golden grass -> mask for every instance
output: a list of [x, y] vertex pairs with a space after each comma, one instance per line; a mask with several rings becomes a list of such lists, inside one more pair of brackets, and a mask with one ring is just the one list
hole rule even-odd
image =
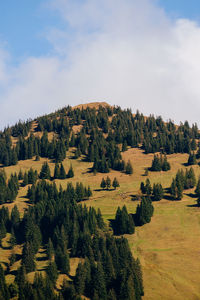
[[[189, 197], [190, 191], [185, 191], [184, 197], [182, 201], [173, 201], [163, 200], [154, 204], [155, 210], [151, 223], [137, 228], [135, 235], [126, 235], [129, 241], [130, 246], [135, 257], [139, 257], [141, 262], [143, 272], [145, 293], [144, 300], [171, 299], [200, 299], [200, 262], [198, 258], [200, 253], [200, 209], [188, 205], [194, 205], [197, 199]], [[74, 178], [63, 180], [56, 180], [57, 185], [61, 185], [65, 188], [68, 182], [74, 182], [81, 181], [85, 185], [90, 185], [93, 191], [93, 195], [90, 200], [83, 203], [89, 206], [101, 209], [104, 219], [108, 222], [109, 219], [114, 218], [116, 210], [118, 206], [126, 205], [130, 213], [134, 214], [138, 201], [131, 201], [131, 195], [138, 194], [141, 181], [145, 181], [147, 177], [144, 176], [145, 168], [150, 167], [153, 158], [153, 154], [145, 155], [142, 150], [136, 149], [130, 149], [122, 154], [124, 160], [132, 162], [134, 172], [131, 176], [111, 170], [109, 174], [95, 174], [88, 172], [94, 163], [83, 162], [81, 158], [77, 160], [72, 159], [73, 155], [73, 149], [70, 149], [63, 164], [67, 172], [72, 163], [75, 174]], [[166, 188], [170, 186], [173, 177], [180, 168], [185, 169], [184, 163], [186, 163], [188, 158], [188, 154], [175, 154], [167, 156], [171, 166], [171, 170], [167, 172], [149, 172], [148, 176], [152, 184], [159, 181]], [[31, 160], [21, 161], [15, 166], [4, 168], [8, 176], [14, 172], [19, 172], [20, 168], [24, 171], [31, 167], [39, 172], [44, 161], [48, 161], [53, 176], [54, 163], [47, 159], [42, 159], [38, 161]], [[116, 190], [100, 190], [100, 184], [102, 177], [108, 176], [112, 179], [117, 176], [121, 186]], [[14, 204], [5, 204], [10, 208], [15, 204], [18, 205], [21, 213], [29, 205], [24, 197], [27, 191], [27, 187], [20, 189], [18, 197]], [[71, 259], [71, 275], [74, 275], [79, 259]], [[0, 253], [1, 261], [7, 261], [8, 254], [8, 250], [0, 249]], [[47, 261], [37, 261], [37, 270], [43, 270], [48, 262]], [[193, 167], [197, 177], [200, 175], [200, 167], [197, 165]], [[63, 275], [58, 278], [58, 285], [62, 285]], [[34, 274], [29, 274], [30, 280], [33, 279]], [[37, 255], [45, 255], [41, 250]]]

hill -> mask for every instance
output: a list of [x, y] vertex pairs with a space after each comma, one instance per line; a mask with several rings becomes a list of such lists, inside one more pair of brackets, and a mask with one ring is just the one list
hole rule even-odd
[[[189, 170], [188, 159], [189, 155], [194, 154], [197, 162], [192, 166], [197, 180], [200, 174], [198, 163], [199, 158], [198, 153], [199, 132], [196, 124], [190, 128], [187, 122], [178, 126], [170, 122], [166, 123], [159, 117], [145, 117], [138, 112], [134, 116], [130, 110], [122, 110], [118, 107], [112, 107], [104, 103], [93, 103], [73, 108], [69, 107], [64, 108], [52, 114], [38, 118], [32, 121], [18, 124], [1, 132], [0, 146], [1, 150], [0, 160], [8, 181], [12, 174], [27, 173], [31, 168], [39, 174], [45, 162], [49, 164], [51, 180], [47, 180], [49, 184], [53, 183], [65, 190], [70, 181], [75, 187], [77, 182], [81, 182], [84, 188], [90, 186], [92, 192], [91, 196], [75, 198], [79, 203], [96, 209], [100, 208], [105, 224], [102, 235], [112, 232], [116, 211], [125, 205], [129, 213], [134, 217], [137, 206], [141, 203], [142, 195], [140, 187], [142, 181], [150, 180], [152, 187], [154, 183], [160, 183], [164, 189], [164, 195], [161, 201], [153, 201], [154, 213], [150, 223], [135, 228], [135, 233], [123, 235], [128, 239], [133, 256], [140, 259], [143, 274], [144, 286], [144, 299], [198, 299], [200, 294], [198, 270], [200, 266], [196, 258], [199, 250], [199, 209], [196, 204], [197, 196], [194, 192], [195, 188], [184, 188], [182, 201], [177, 201], [171, 196], [169, 188], [179, 169]], [[16, 199], [1, 196], [1, 207], [6, 207], [11, 211], [16, 204], [23, 219], [24, 210], [35, 206], [41, 210], [44, 199], [40, 200], [40, 192], [36, 198], [28, 196], [27, 191], [32, 187], [31, 183], [23, 184], [24, 178], [19, 180], [19, 188]], [[61, 284], [63, 277], [68, 280], [74, 276], [79, 262], [84, 261], [84, 255], [76, 253], [73, 256], [69, 249], [73, 248], [69, 237], [71, 233], [67, 231], [68, 244], [67, 248], [70, 256], [70, 274], [60, 271], [57, 286]], [[20, 267], [22, 250], [27, 238], [25, 233], [25, 241], [17, 242], [14, 251], [18, 258], [6, 273], [6, 280], [9, 284], [14, 280], [17, 268]], [[5, 269], [10, 264], [8, 259], [12, 252], [10, 245], [11, 231], [8, 224], [8, 232], [2, 239], [2, 245], [0, 249], [1, 261]], [[46, 253], [47, 241], [42, 241], [36, 255], [36, 270], [44, 271], [49, 262]], [[152, 171], [151, 166], [155, 156], [159, 152], [167, 154], [167, 160], [171, 166], [169, 171]], [[61, 165], [61, 161], [66, 174], [72, 165], [74, 177], [64, 179], [54, 178], [55, 164]], [[117, 188], [102, 189], [100, 185], [103, 177], [108, 177], [113, 181], [116, 176], [121, 186]], [[128, 161], [133, 166], [133, 174], [127, 172]], [[30, 272], [27, 277], [33, 282], [34, 272]], [[35, 187], [41, 180], [36, 178]], [[50, 187], [45, 188], [47, 194]], [[101, 225], [98, 230], [102, 230]]]

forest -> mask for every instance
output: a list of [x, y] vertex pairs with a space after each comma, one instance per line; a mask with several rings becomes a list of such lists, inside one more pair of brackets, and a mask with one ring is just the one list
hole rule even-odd
[[[200, 157], [200, 135], [196, 123], [190, 127], [187, 121], [177, 126], [172, 121], [164, 122], [161, 117], [145, 117], [140, 113], [133, 114], [130, 109], [123, 110], [119, 107], [100, 106], [96, 108], [84, 107], [73, 108], [69, 106], [50, 114], [5, 128], [0, 134], [0, 248], [6, 251], [5, 240], [8, 239], [9, 261], [0, 265], [0, 299], [47, 299], [140, 300], [145, 294], [141, 263], [139, 258], [134, 256], [129, 243], [129, 236], [134, 236], [137, 230], [151, 223], [155, 210], [154, 205], [164, 199], [169, 199], [173, 203], [182, 200], [186, 191], [192, 189], [196, 202], [196, 207], [200, 207], [200, 179], [196, 172]], [[119, 195], [121, 187], [124, 183], [123, 179], [135, 181], [137, 161], [133, 162], [126, 154], [130, 149], [140, 151], [146, 156], [152, 155], [148, 166], [144, 166], [144, 179], [140, 180], [137, 192], [130, 196], [130, 201], [114, 205], [115, 209], [114, 218], [104, 217], [98, 204], [94, 206], [89, 204], [101, 193], [105, 195]], [[170, 159], [171, 155], [187, 155], [186, 163], [170, 176], [173, 166]], [[42, 259], [47, 263], [42, 273], [37, 266], [37, 255], [42, 248], [45, 255]], [[23, 212], [19, 209], [17, 200], [21, 191], [27, 204]], [[83, 176], [84, 180], [77, 180], [80, 171], [75, 162], [82, 166], [86, 163], [88, 167]], [[169, 177], [167, 186], [156, 178], [157, 174], [165, 174]], [[75, 271], [71, 276], [73, 258], [78, 261]], [[90, 181], [90, 176], [100, 179], [96, 182]], [[19, 246], [21, 250], [20, 254], [15, 251]], [[11, 275], [13, 276], [11, 282], [6, 279]], [[33, 279], [29, 280], [29, 274], [33, 274]], [[62, 274], [63, 282], [58, 286]]]

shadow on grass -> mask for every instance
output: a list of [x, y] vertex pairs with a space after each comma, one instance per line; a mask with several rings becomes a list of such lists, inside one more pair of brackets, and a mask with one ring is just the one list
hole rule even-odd
[[197, 198], [197, 196], [196, 195], [192, 193], [187, 193], [189, 194], [185, 193], [185, 195], [189, 196], [191, 198]]
[[188, 204], [187, 207], [199, 207], [198, 204]]
[[43, 257], [37, 257], [36, 260], [39, 261], [46, 261], [47, 259], [47, 257], [45, 256]]
[[164, 194], [163, 199], [170, 201], [180, 201], [175, 199], [170, 195], [165, 195]]

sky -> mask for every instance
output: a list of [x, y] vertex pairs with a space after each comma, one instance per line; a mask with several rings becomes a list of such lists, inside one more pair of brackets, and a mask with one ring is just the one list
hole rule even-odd
[[153, 114], [160, 115], [166, 120], [172, 119], [177, 123], [187, 121], [200, 125], [200, 86], [199, 82], [200, 74], [200, 0], [46, 0], [0, 1], [0, 129], [13, 124], [18, 121], [36, 117], [54, 111], [67, 105], [74, 105], [97, 101], [105, 101], [112, 105], [119, 105], [123, 108], [131, 108], [134, 113], [137, 109], [145, 115]]

